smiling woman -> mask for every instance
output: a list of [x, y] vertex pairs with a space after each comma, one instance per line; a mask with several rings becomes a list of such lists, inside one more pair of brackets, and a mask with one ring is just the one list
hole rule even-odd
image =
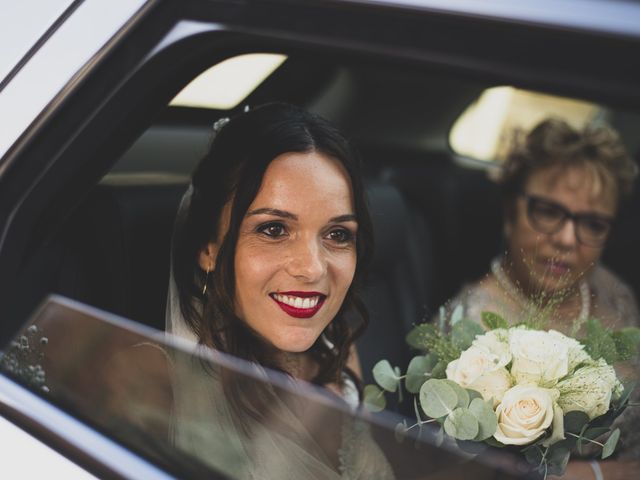
[[[184, 321], [201, 343], [265, 366], [282, 370], [281, 356], [308, 364], [302, 377], [319, 384], [339, 383], [353, 342], [366, 323], [366, 313], [358, 299], [357, 287], [370, 256], [372, 240], [369, 215], [365, 205], [357, 158], [345, 138], [324, 120], [294, 107], [281, 104], [271, 104], [237, 116], [218, 132], [208, 152], [194, 173], [188, 207], [179, 219], [174, 236], [173, 271], [180, 309], [169, 316], [169, 329]], [[342, 315], [351, 306], [359, 311], [363, 324], [351, 329]]]
[[[354, 409], [359, 405], [359, 369], [353, 343], [367, 323], [366, 311], [356, 291], [372, 251], [371, 225], [364, 199], [358, 160], [346, 139], [324, 119], [286, 104], [269, 104], [239, 115], [218, 128], [210, 149], [194, 172], [191, 186], [182, 203], [175, 229], [172, 268], [173, 274], [168, 305], [168, 331], [192, 338], [204, 346], [248, 360], [260, 370], [265, 367], [285, 372], [294, 382], [304, 380], [326, 387], [330, 395]], [[290, 405], [272, 390], [249, 385], [213, 372], [205, 394], [193, 394], [194, 383], [183, 377], [176, 380], [175, 432], [178, 445], [206, 451], [220, 440], [220, 431], [240, 445], [247, 458], [239, 464], [269, 478], [304, 478], [308, 477], [329, 478], [347, 475], [351, 478], [386, 478], [392, 475], [387, 462], [365, 430], [352, 424], [325, 425], [321, 438], [310, 434], [300, 420], [309, 416], [302, 405]], [[349, 325], [345, 315], [352, 310], [360, 316], [360, 325]], [[199, 437], [190, 426], [194, 423], [211, 426]], [[281, 454], [286, 459], [287, 468], [271, 464]], [[345, 450], [350, 444], [360, 447]]]

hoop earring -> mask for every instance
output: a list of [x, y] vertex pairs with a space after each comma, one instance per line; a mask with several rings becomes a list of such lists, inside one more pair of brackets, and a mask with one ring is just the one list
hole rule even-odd
[[207, 283], [210, 270], [209, 266], [208, 268], [207, 266], [205, 279], [202, 291], [202, 292], [203, 297], [206, 293], [207, 289]]

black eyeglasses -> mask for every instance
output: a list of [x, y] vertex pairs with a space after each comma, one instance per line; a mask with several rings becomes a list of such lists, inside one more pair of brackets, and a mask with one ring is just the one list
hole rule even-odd
[[594, 213], [574, 214], [561, 205], [557, 203], [535, 195], [522, 194], [527, 202], [527, 215], [532, 227], [540, 233], [553, 234], [561, 230], [568, 219], [574, 222], [576, 238], [582, 244], [593, 247], [600, 247], [604, 245], [612, 227], [613, 219], [606, 216]]

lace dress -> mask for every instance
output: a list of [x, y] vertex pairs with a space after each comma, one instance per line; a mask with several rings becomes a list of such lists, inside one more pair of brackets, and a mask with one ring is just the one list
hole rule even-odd
[[[181, 357], [174, 359], [179, 375], [174, 378], [174, 409], [171, 428], [172, 443], [230, 478], [245, 479], [278, 479], [287, 480], [312, 479], [392, 479], [393, 473], [384, 455], [372, 438], [367, 424], [348, 413], [358, 407], [358, 396], [353, 382], [347, 378], [343, 391], [345, 410], [343, 416], [325, 407], [322, 402], [309, 402], [304, 407], [305, 413], [302, 417], [291, 408], [291, 402], [282, 401], [275, 396], [269, 398], [269, 415], [261, 421], [246, 419], [247, 430], [240, 428], [234, 419], [237, 414], [227, 400], [217, 373], [209, 371], [205, 373], [198, 362]], [[338, 464], [336, 468], [310, 432], [316, 433], [330, 431], [335, 424], [336, 443], [340, 442], [337, 452]], [[256, 371], [260, 376], [260, 369], [256, 366]]]

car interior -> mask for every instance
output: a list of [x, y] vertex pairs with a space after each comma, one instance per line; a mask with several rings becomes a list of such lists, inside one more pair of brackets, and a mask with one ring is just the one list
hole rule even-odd
[[[502, 215], [499, 186], [489, 176], [495, 165], [454, 152], [450, 143], [450, 130], [466, 109], [489, 88], [499, 86], [486, 80], [424, 68], [392, 68], [372, 62], [343, 63], [292, 53], [268, 76], [230, 108], [170, 105], [160, 109], [147, 128], [121, 157], [112, 159], [113, 166], [64, 219], [37, 242], [23, 268], [21, 278], [30, 279], [31, 298], [41, 298], [52, 291], [163, 330], [173, 221], [191, 171], [207, 147], [215, 120], [272, 100], [294, 103], [324, 116], [339, 126], [356, 145], [362, 158], [376, 241], [375, 257], [364, 295], [371, 316], [369, 328], [358, 344], [366, 383], [371, 380], [371, 369], [378, 358], [388, 358], [393, 365], [405, 366], [411, 357], [404, 337], [415, 323], [431, 320], [445, 302], [463, 286], [485, 274], [492, 258], [501, 252]], [[623, 207], [603, 260], [640, 295], [640, 257], [634, 251], [640, 240], [640, 223], [635, 219], [640, 208], [640, 192], [636, 192], [630, 202]], [[615, 106], [606, 106], [607, 121], [621, 132], [633, 156], [638, 159], [640, 116]]]

